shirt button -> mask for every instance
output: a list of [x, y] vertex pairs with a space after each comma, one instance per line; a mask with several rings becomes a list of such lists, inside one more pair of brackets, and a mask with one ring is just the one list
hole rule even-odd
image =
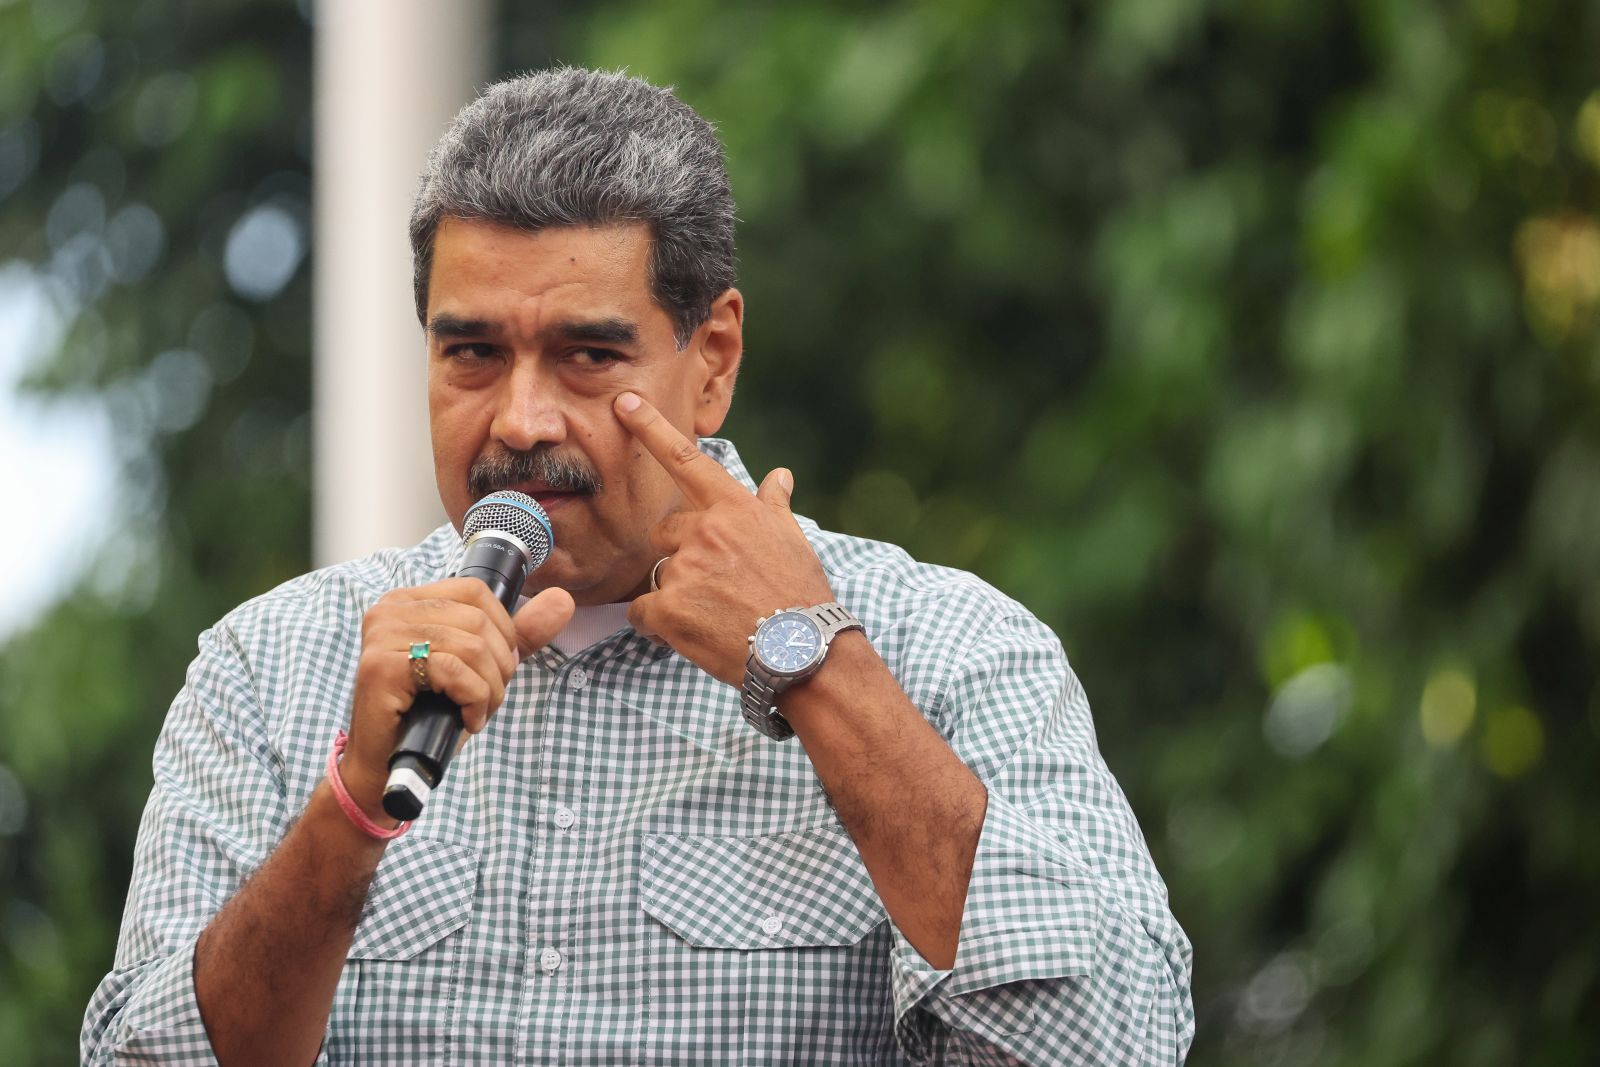
[[563, 960], [562, 954], [553, 948], [548, 948], [541, 952], [540, 963], [546, 974], [553, 974], [561, 967]]
[[554, 813], [554, 821], [557, 826], [562, 829], [567, 829], [571, 827], [575, 824], [577, 818], [574, 812], [570, 808], [564, 807], [558, 807]]
[[783, 929], [783, 921], [778, 915], [770, 915], [761, 921], [760, 925], [763, 932], [769, 936], [775, 936]]
[[586, 687], [590, 680], [590, 674], [584, 669], [580, 667], [572, 670], [568, 676], [567, 683], [569, 688], [576, 690], [581, 690]]

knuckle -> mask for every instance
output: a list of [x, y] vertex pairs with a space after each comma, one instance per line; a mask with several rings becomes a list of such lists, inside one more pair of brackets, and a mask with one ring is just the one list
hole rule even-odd
[[383, 671], [380, 659], [369, 649], [367, 653], [363, 654], [358, 661], [357, 670], [357, 683], [364, 685], [370, 685], [381, 677]]
[[386, 594], [363, 613], [361, 626], [363, 635], [380, 626], [388, 619], [393, 603], [389, 598], [390, 594]]
[[719, 550], [728, 547], [737, 537], [727, 521], [719, 516], [707, 519], [701, 526], [701, 536], [704, 542], [710, 546]]
[[479, 617], [477, 632], [488, 647], [497, 647], [503, 643], [505, 632], [497, 620], [485, 612]]
[[689, 466], [700, 458], [701, 454], [696, 446], [688, 440], [679, 440], [669, 447], [669, 457], [681, 466]]

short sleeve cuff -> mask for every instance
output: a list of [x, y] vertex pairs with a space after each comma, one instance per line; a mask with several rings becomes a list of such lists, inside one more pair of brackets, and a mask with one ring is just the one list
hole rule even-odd
[[128, 1059], [191, 1067], [216, 1064], [216, 1060], [200, 1014], [194, 986], [193, 959], [197, 938], [189, 941], [179, 950], [151, 965], [149, 970], [139, 981], [136, 991], [115, 1024], [116, 1063]]
[[970, 879], [954, 967], [944, 971], [932, 967], [893, 924], [892, 983], [897, 1021], [934, 996], [953, 997], [1017, 981], [1084, 975], [1093, 971], [1102, 907], [1089, 871], [1058, 842], [1003, 798], [991, 793]]
[[[167, 1067], [212, 1067], [218, 1063], [202, 1019], [194, 986], [193, 959], [198, 936], [182, 949], [149, 966], [147, 973], [140, 977], [129, 1000], [114, 1025], [110, 1060], [91, 1059], [88, 1047], [83, 1050], [85, 1063], [115, 1062], [159, 1063]], [[329, 1061], [326, 1036], [312, 1067], [326, 1067]], [[91, 1015], [105, 1005], [91, 1005]]]

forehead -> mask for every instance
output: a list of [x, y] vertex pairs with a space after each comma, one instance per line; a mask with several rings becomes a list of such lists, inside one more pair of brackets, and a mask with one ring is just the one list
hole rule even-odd
[[592, 316], [626, 316], [643, 324], [654, 316], [668, 319], [651, 297], [648, 280], [649, 230], [643, 223], [584, 227], [553, 227], [531, 232], [491, 222], [446, 217], [436, 231], [428, 294], [428, 319], [445, 314], [492, 321], [517, 332], [536, 332], [540, 322], [554, 312]]

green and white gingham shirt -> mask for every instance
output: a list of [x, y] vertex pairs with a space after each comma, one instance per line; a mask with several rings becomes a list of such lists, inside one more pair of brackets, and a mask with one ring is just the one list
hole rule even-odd
[[[906, 692], [990, 791], [953, 969], [933, 969], [889, 921], [852, 842], [827, 804], [799, 743], [773, 744], [742, 722], [737, 691], [625, 628], [570, 658], [549, 648], [523, 662], [492, 725], [464, 748], [412, 832], [387, 847], [338, 987], [319, 1064], [554, 1064], [1180, 1064], [1193, 1035], [1189, 950], [1125, 797], [1099, 756], [1086, 697], [1055, 636], [1018, 604], [965, 572], [916, 563], [897, 547], [827, 532], [802, 519], [840, 601], [854, 611]], [[81, 1039], [85, 1063], [213, 1064], [194, 994], [191, 959], [198, 934], [245, 878], [269, 856], [321, 778], [328, 750], [351, 705], [363, 612], [388, 589], [429, 583], [454, 572], [462, 542], [448, 525], [416, 546], [313, 572], [239, 607], [206, 633], [160, 736], [116, 961], [89, 1004]], [[731, 444], [707, 439], [701, 447], [753, 488]]]

